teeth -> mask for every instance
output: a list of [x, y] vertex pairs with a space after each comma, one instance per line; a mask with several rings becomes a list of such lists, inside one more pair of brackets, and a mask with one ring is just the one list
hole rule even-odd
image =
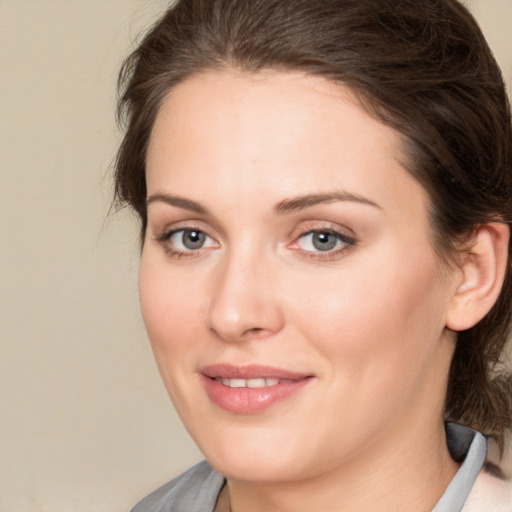
[[229, 383], [228, 382], [229, 387], [236, 388], [240, 388], [247, 387], [247, 384], [245, 379], [227, 379]]
[[265, 387], [274, 386], [280, 383], [289, 383], [294, 382], [289, 379], [285, 379], [281, 380], [276, 378], [264, 378], [242, 379], [236, 378], [232, 379], [226, 378], [216, 378], [215, 380], [218, 382], [222, 382], [223, 385], [233, 388], [260, 388]]
[[255, 378], [253, 379], [248, 379], [246, 382], [247, 387], [252, 388], [261, 388], [266, 386], [266, 382], [264, 378]]

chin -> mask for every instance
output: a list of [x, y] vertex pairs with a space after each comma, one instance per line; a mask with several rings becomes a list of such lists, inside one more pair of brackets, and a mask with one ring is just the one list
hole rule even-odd
[[272, 449], [268, 448], [264, 451], [255, 449], [239, 451], [234, 450], [230, 453], [216, 453], [207, 458], [208, 462], [221, 474], [229, 480], [256, 484], [296, 482], [313, 479], [319, 475], [330, 472], [339, 466], [339, 461], [333, 460], [330, 454], [314, 454], [313, 458], [309, 457], [303, 446], [289, 447], [285, 449], [276, 447]]
[[[278, 458], [275, 452], [266, 454], [248, 453], [247, 452], [242, 455], [232, 454], [228, 457], [215, 457], [208, 459], [211, 465], [221, 474], [230, 480], [258, 483], [264, 483], [291, 480], [296, 479], [299, 475], [297, 464], [284, 458], [280, 453]], [[293, 466], [294, 471], [290, 470]]]
[[221, 474], [230, 480], [262, 483], [267, 482], [287, 481], [308, 477], [308, 468], [316, 467], [314, 461], [308, 462], [308, 454], [306, 448], [311, 445], [311, 440], [294, 437], [289, 431], [279, 429], [274, 426], [259, 426], [239, 425], [238, 428], [232, 426], [225, 428], [222, 435], [215, 435], [220, 429], [202, 436], [193, 436], [209, 463]]

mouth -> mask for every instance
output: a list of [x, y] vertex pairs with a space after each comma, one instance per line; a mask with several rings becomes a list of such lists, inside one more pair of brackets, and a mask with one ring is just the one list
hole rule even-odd
[[278, 368], [258, 365], [238, 366], [221, 364], [204, 367], [201, 371], [204, 387], [207, 395], [215, 405], [227, 411], [240, 414], [254, 414], [262, 412], [275, 404], [291, 397], [303, 389], [313, 380], [314, 376], [310, 374], [294, 372]]
[[225, 386], [232, 388], [250, 388], [252, 389], [275, 386], [281, 384], [290, 384], [294, 382], [292, 379], [263, 378], [241, 379], [243, 378], [222, 378], [218, 377], [213, 380], [221, 383]]

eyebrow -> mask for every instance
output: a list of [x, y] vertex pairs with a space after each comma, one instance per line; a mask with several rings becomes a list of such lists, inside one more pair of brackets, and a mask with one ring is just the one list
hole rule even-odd
[[371, 206], [379, 209], [383, 209], [378, 204], [364, 197], [343, 191], [341, 192], [336, 192], [312, 194], [286, 199], [277, 204], [275, 208], [276, 213], [283, 214], [302, 210], [323, 203], [331, 203], [341, 201], [346, 201], [355, 202]]
[[205, 207], [198, 203], [192, 200], [177, 196], [170, 195], [161, 193], [157, 193], [148, 197], [146, 201], [146, 207], [155, 202], [162, 202], [176, 207], [194, 212], [198, 214], [205, 215], [209, 213]]
[[[280, 202], [274, 207], [275, 213], [280, 215], [306, 209], [313, 206], [324, 203], [331, 203], [341, 201], [347, 201], [360, 203], [381, 209], [378, 204], [364, 197], [343, 191], [337, 192], [310, 194], [287, 199]], [[155, 202], [162, 202], [172, 206], [191, 211], [198, 214], [205, 215], [209, 214], [208, 209], [195, 201], [181, 197], [162, 193], [158, 193], [148, 197], [146, 201], [147, 206]]]

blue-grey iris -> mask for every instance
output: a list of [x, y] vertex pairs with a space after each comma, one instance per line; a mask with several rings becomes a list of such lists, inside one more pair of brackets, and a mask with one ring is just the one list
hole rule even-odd
[[193, 250], [200, 249], [204, 245], [205, 239], [205, 235], [203, 232], [195, 230], [184, 230], [182, 237], [182, 242], [184, 246], [188, 249]]
[[312, 243], [316, 250], [322, 251], [327, 251], [332, 250], [336, 245], [339, 239], [333, 233], [327, 232], [318, 232], [313, 234]]

